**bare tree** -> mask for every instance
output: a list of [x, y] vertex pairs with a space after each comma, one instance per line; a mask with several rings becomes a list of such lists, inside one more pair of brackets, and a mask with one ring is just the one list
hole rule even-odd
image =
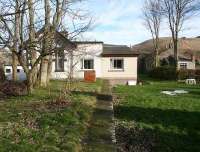
[[146, 28], [149, 30], [152, 36], [154, 49], [154, 58], [155, 64], [154, 62], [155, 67], [158, 67], [159, 65], [159, 41], [160, 27], [162, 18], [161, 11], [161, 5], [160, 0], [146, 0], [144, 4], [143, 11], [144, 19]]
[[67, 74], [68, 76], [67, 80], [66, 91], [69, 93], [75, 89], [76, 85], [74, 77], [75, 72], [79, 71], [80, 69], [79, 70], [80, 66], [77, 70], [77, 66], [84, 57], [89, 55], [90, 56], [94, 57], [95, 56], [94, 53], [88, 52], [87, 53], [87, 48], [91, 47], [88, 45], [78, 46], [78, 44], [74, 44], [75, 46], [70, 48], [69, 50], [66, 50], [66, 56], [68, 56], [69, 60], [69, 70]]
[[172, 36], [173, 43], [174, 55], [175, 65], [177, 69], [178, 67], [178, 61], [179, 57], [178, 50], [178, 43], [179, 33], [182, 29], [184, 22], [188, 19], [193, 15], [195, 14], [199, 7], [199, 0], [162, 0], [162, 7], [163, 13], [165, 16], [167, 18], [170, 29]]
[[[45, 41], [48, 41], [48, 46], [42, 45], [46, 47], [42, 50], [44, 51], [47, 51], [55, 49], [55, 33], [61, 29], [61, 27], [65, 27], [65, 25], [64, 20], [66, 15], [72, 16], [72, 18], [73, 26], [76, 26], [74, 22], [73, 21], [75, 19], [83, 20], [87, 20], [88, 16], [86, 18], [86, 14], [82, 15], [81, 10], [74, 10], [70, 8], [74, 3], [81, 2], [81, 0], [70, 1], [66, 0], [57, 0], [52, 2], [55, 2], [51, 4], [48, 4], [48, 10], [46, 7], [45, 10], [47, 16], [45, 17], [48, 21], [47, 25], [51, 27], [47, 29], [49, 30], [44, 33], [48, 35], [45, 39], [44, 42], [46, 43]], [[54, 54], [50, 54], [47, 58], [46, 56], [46, 62], [41, 64], [40, 69], [41, 69], [40, 84], [41, 86], [45, 86], [48, 84], [52, 70], [52, 55]], [[76, 33], [78, 35], [81, 33], [85, 32], [91, 22], [91, 20], [89, 20], [88, 23], [86, 23], [78, 28], [79, 29], [74, 29], [74, 31], [70, 33]], [[45, 0], [45, 3], [50, 3], [50, 1], [49, 0]], [[50, 8], [50, 6], [55, 6], [55, 9]], [[53, 14], [52, 19], [49, 14]], [[65, 36], [70, 39], [70, 35]], [[55, 10], [56, 11], [51, 11], [51, 10]], [[54, 43], [54, 47], [53, 45]]]
[[[1, 28], [0, 28], [3, 32], [5, 32], [0, 35], [1, 40], [1, 44], [2, 44], [10, 50], [15, 58], [13, 58], [14, 65], [13, 63], [13, 69], [16, 68], [16, 64], [19, 63], [22, 66], [27, 78], [27, 87], [29, 92], [32, 92], [35, 81], [36, 83], [37, 70], [38, 66], [43, 58], [47, 56], [50, 52], [46, 53], [39, 50], [41, 49], [36, 50], [36, 46], [37, 48], [39, 42], [36, 42], [35, 33], [36, 30], [34, 24], [35, 26], [34, 15], [35, 15], [34, 10], [34, 4], [39, 1], [37, 0], [18, 0], [14, 1], [10, 1], [7, 5], [9, 11], [7, 11], [1, 12], [0, 18]], [[25, 16], [26, 14], [26, 18], [25, 20]], [[27, 32], [28, 34], [25, 33]], [[25, 37], [26, 39], [23, 38]], [[37, 54], [38, 51], [38, 56]], [[15, 75], [17, 74], [12, 74]]]
[[[35, 0], [28, 0], [28, 3], [27, 3], [29, 10], [28, 8], [29, 24], [29, 47], [28, 45], [29, 51], [27, 48], [27, 55], [29, 52], [30, 58], [29, 57], [30, 61], [30, 64], [33, 65], [34, 65], [37, 60], [37, 51], [35, 50], [36, 46], [36, 33], [34, 21], [35, 19], [35, 14], [34, 10], [35, 6], [34, 4]], [[27, 77], [31, 79], [28, 81], [33, 81], [29, 83], [33, 86], [29, 86], [32, 88], [35, 83], [36, 83], [37, 79], [38, 67], [37, 67], [33, 69], [32, 74], [29, 74], [31, 75]]]
[[[33, 91], [33, 87], [36, 82], [37, 75], [40, 75], [40, 79], [43, 84], [41, 85], [46, 86], [49, 80], [49, 76], [51, 72], [52, 56], [57, 48], [55, 46], [55, 33], [61, 29], [61, 20], [64, 24], [63, 18], [67, 13], [71, 13], [71, 16], [77, 16], [77, 19], [79, 13], [73, 14], [69, 5], [80, 0], [74, 1], [60, 0], [52, 1], [48, 0], [42, 1], [42, 5], [41, 7], [41, 0], [10, 0], [9, 2], [5, 0], [0, 0], [0, 42], [2, 47], [7, 47], [17, 58], [20, 65], [22, 66], [27, 78], [27, 84], [29, 92]], [[39, 29], [44, 29], [42, 38], [42, 40], [38, 34]], [[37, 14], [37, 10], [44, 14], [43, 16]], [[82, 28], [76, 32], [75, 29], [72, 33], [76, 33], [80, 32]], [[39, 66], [40, 66], [40, 70], [38, 71]], [[52, 9], [55, 12], [51, 12]], [[15, 63], [15, 68], [16, 68], [16, 61]], [[45, 11], [42, 9], [45, 8]], [[53, 14], [53, 16], [50, 15]]]
[[[44, 1], [45, 15], [45, 21], [43, 37], [44, 37], [43, 40], [42, 49], [42, 53], [46, 54], [47, 53], [50, 51], [50, 45], [49, 47], [50, 41], [50, 36], [49, 38], [51, 24], [50, 23], [50, 15], [51, 11], [50, 4], [50, 0], [46, 0]], [[47, 75], [49, 56], [45, 56], [45, 58], [44, 56], [41, 62], [40, 69], [40, 85], [46, 87], [47, 83]]]

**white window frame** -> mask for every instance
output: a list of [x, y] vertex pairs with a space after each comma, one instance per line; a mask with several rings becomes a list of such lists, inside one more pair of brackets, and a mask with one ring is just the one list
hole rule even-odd
[[[86, 58], [81, 60], [83, 61], [80, 63], [82, 63], [81, 67], [82, 65], [81, 69], [84, 70], [94, 70], [94, 59], [92, 58]], [[85, 61], [92, 61], [92, 65], [93, 64], [91, 69], [85, 68]]]
[[186, 70], [188, 68], [188, 64], [185, 62], [181, 62], [183, 63], [179, 63], [180, 69]]
[[[64, 59], [65, 55], [64, 57], [64, 51], [62, 52], [56, 52], [55, 55], [55, 72], [64, 72]], [[59, 54], [60, 53], [62, 54]], [[62, 63], [59, 63], [60, 62]]]
[[[124, 71], [124, 58], [111, 58], [110, 61], [110, 69], [116, 71], [114, 70], [120, 71], [118, 70], [123, 71]], [[117, 60], [121, 60], [122, 62], [122, 68], [119, 68], [115, 67], [114, 63], [115, 64], [114, 62]]]
[[6, 74], [11, 74], [12, 72], [13, 71], [9, 68], [6, 68], [5, 71]]

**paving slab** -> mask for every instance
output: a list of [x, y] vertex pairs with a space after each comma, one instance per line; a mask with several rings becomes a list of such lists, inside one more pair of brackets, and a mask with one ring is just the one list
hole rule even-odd
[[106, 81], [105, 81], [100, 94], [97, 94], [97, 104], [92, 117], [89, 128], [88, 127], [88, 132], [83, 144], [84, 149], [82, 150], [85, 152], [114, 152], [116, 151], [115, 138], [114, 119], [113, 106], [111, 92], [109, 88], [109, 83]]

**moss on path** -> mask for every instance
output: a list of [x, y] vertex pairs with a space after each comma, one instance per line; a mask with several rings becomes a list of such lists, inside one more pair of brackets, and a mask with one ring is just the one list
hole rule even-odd
[[112, 98], [109, 87], [109, 83], [106, 81], [104, 81], [101, 93], [97, 95], [97, 103], [96, 108], [94, 111], [89, 128], [88, 127], [88, 132], [87, 136], [84, 141], [84, 152], [114, 152], [116, 151], [115, 142], [113, 137], [114, 133], [114, 125], [113, 116], [114, 118], [113, 109]]

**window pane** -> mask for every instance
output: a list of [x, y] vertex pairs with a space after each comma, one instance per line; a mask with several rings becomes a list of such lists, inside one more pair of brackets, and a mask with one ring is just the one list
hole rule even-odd
[[117, 67], [118, 69], [122, 69], [122, 60], [117, 60]]
[[59, 72], [64, 72], [64, 51], [58, 51], [56, 54], [56, 61], [55, 66], [55, 70]]
[[181, 63], [180, 65], [180, 69], [187, 69], [187, 63]]
[[94, 60], [84, 60], [84, 69], [94, 69]]
[[11, 73], [11, 69], [6, 69], [6, 73]]
[[114, 59], [112, 60], [111, 58], [110, 62], [111, 60], [111, 68], [114, 69], [123, 69], [124, 68], [123, 65], [123, 59]]

